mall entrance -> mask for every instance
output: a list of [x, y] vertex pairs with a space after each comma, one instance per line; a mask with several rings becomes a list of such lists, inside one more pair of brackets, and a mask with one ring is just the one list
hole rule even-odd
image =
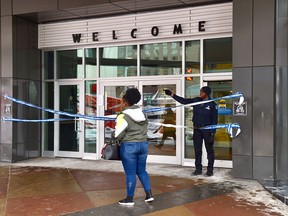
[[[173, 99], [164, 93], [164, 89], [170, 89], [176, 92], [181, 92], [180, 85], [182, 80], [178, 79], [165, 79], [165, 81], [154, 81], [150, 80], [118, 82], [104, 82], [100, 84], [100, 92], [98, 96], [103, 103], [100, 104], [100, 115], [114, 115], [120, 112], [120, 105], [122, 96], [128, 88], [137, 87], [142, 94], [142, 100], [137, 104], [143, 107], [144, 112], [149, 109], [150, 110], [154, 108], [174, 107], [176, 103]], [[181, 113], [182, 109], [176, 109], [174, 108], [168, 111], [159, 111], [155, 112], [151, 111], [146, 113], [149, 121], [148, 128], [148, 135], [149, 151], [148, 162], [162, 163], [181, 164], [181, 148], [182, 150], [181, 141], [181, 129], [173, 127], [164, 130], [160, 123], [168, 123], [165, 119], [170, 118], [170, 124], [181, 125]], [[105, 141], [110, 139], [115, 127], [115, 121], [103, 121], [98, 123], [100, 123], [99, 134], [99, 143], [104, 143]], [[102, 145], [100, 144], [98, 149], [100, 150]], [[169, 113], [171, 116], [168, 117]]]
[[[121, 111], [119, 106], [123, 93], [130, 87], [137, 87], [142, 95], [142, 99], [139, 103], [143, 110], [162, 107], [172, 107], [169, 111], [171, 117], [168, 124], [176, 124], [177, 128], [170, 128], [168, 136], [161, 124], [165, 122], [167, 111], [148, 112], [149, 124], [148, 132], [149, 146], [148, 162], [177, 164], [187, 166], [194, 166], [193, 129], [192, 119], [193, 107], [180, 107], [176, 109], [172, 106], [179, 105], [172, 98], [165, 95], [164, 88], [170, 89], [180, 96], [187, 98], [198, 97], [201, 86], [209, 85], [212, 89], [212, 97], [219, 97], [228, 95], [232, 93], [232, 37], [224, 33], [220, 38], [197, 38], [187, 40], [167, 41], [154, 43], [122, 44], [111, 46], [84, 47], [75, 49], [43, 51], [43, 106], [51, 109], [89, 116], [103, 116], [116, 115]], [[43, 148], [42, 155], [49, 157], [69, 157], [96, 160], [101, 159], [101, 150], [106, 140], [110, 139], [115, 127], [115, 122], [80, 118], [43, 123]], [[216, 167], [232, 167], [231, 141], [226, 130], [217, 130], [215, 139]], [[232, 123], [232, 101], [217, 101], [219, 108], [219, 123]], [[63, 118], [64, 116], [55, 115], [51, 113], [44, 113], [42, 118]], [[207, 162], [205, 148], [203, 148], [203, 166]], [[221, 55], [214, 50], [222, 50]]]
[[[164, 89], [170, 89], [180, 96], [185, 96], [181, 87], [181, 79], [166, 79], [164, 80], [132, 80], [126, 81], [116, 80], [104, 80], [100, 81], [98, 86], [95, 81], [87, 82], [85, 86], [82, 81], [76, 81], [58, 82], [55, 89], [55, 109], [74, 114], [84, 114], [90, 116], [115, 116], [121, 111], [120, 106], [122, 96], [128, 88], [134, 87], [138, 88], [142, 95], [142, 99], [138, 104], [145, 110], [156, 108], [173, 107], [168, 111], [146, 112], [149, 120], [148, 131], [149, 153], [148, 162], [175, 164], [193, 166], [195, 157], [192, 137], [193, 135], [192, 121], [193, 113], [193, 108], [189, 107], [172, 108], [179, 104], [164, 93]], [[64, 121], [58, 121], [54, 122], [54, 151], [53, 155], [57, 157], [67, 157], [89, 159], [101, 159], [101, 150], [105, 142], [110, 139], [115, 127], [115, 121], [102, 121], [82, 119], [71, 119]], [[228, 134], [226, 129], [217, 129], [215, 136], [215, 167], [232, 167], [232, 141]], [[232, 83], [231, 76], [226, 76], [219, 79], [208, 77], [204, 78], [203, 85], [208, 85], [212, 90], [211, 98], [217, 98], [228, 95], [232, 93]], [[224, 124], [232, 122], [232, 100], [217, 100], [219, 115], [218, 120], [219, 124]], [[192, 89], [194, 97], [199, 94], [200, 86], [198, 80], [187, 89]], [[168, 123], [165, 119], [169, 119], [169, 124], [174, 124], [181, 127], [170, 127], [166, 135], [160, 123]], [[205, 166], [207, 162], [207, 156], [203, 142], [203, 165]], [[65, 116], [57, 115], [55, 118], [68, 118]]]

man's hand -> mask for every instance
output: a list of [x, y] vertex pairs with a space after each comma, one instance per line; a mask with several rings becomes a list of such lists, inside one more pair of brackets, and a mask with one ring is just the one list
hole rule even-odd
[[172, 91], [168, 89], [166, 89], [164, 90], [165, 94], [171, 96], [172, 95]]

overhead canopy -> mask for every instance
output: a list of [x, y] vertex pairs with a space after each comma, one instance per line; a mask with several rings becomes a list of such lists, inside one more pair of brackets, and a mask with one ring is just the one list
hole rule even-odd
[[66, 20], [87, 18], [109, 16], [113, 15], [128, 14], [145, 11], [162, 10], [172, 8], [181, 8], [201, 5], [225, 2], [230, 2], [233, 0], [80, 0], [24, 0], [12, 0], [2, 6], [2, 15], [6, 15], [10, 14], [19, 16], [36, 23], [46, 23]]

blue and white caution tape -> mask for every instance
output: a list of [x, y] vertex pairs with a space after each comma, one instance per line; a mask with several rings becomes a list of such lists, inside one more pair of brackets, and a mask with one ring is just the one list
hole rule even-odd
[[183, 104], [175, 106], [167, 107], [157, 107], [149, 109], [144, 110], [142, 111], [146, 113], [153, 112], [157, 112], [171, 109], [175, 108], [184, 107], [189, 107], [198, 105], [208, 103], [214, 101], [220, 100], [222, 99], [226, 99], [239, 98], [239, 103], [237, 104], [242, 104], [244, 101], [244, 97], [242, 93], [238, 92], [237, 93], [226, 96], [215, 98], [208, 100], [201, 101], [187, 104], [183, 105]]
[[[231, 123], [229, 124], [223, 124], [211, 125], [200, 128], [201, 129], [218, 129], [227, 128], [228, 133], [231, 138], [235, 138], [236, 137], [240, 134], [241, 130], [240, 125], [237, 123]], [[233, 129], [237, 129], [236, 134], [235, 132], [235, 136], [233, 133]]]
[[[79, 118], [91, 120], [104, 120], [111, 121], [115, 120], [115, 117], [103, 116], [91, 116], [79, 114], [74, 114], [66, 112], [54, 110], [53, 109], [45, 108], [29, 103], [23, 101], [18, 99], [16, 99], [5, 94], [4, 98], [7, 99], [11, 100], [14, 102], [44, 111], [56, 114], [68, 116], [74, 118]], [[244, 102], [244, 98], [242, 94], [242, 93], [237, 92], [237, 93], [226, 96], [221, 97], [208, 100], [191, 103], [190, 104], [180, 105], [172, 107], [159, 107], [143, 110], [145, 113], [162, 111], [167, 110], [172, 108], [185, 107], [189, 107], [197, 105], [219, 100], [224, 99], [238, 98], [240, 97], [239, 103], [237, 104], [241, 104]]]
[[[230, 137], [230, 138], [234, 138], [238, 136], [240, 134], [241, 130], [240, 125], [237, 123], [232, 123], [228, 124], [223, 124], [211, 125], [200, 128], [197, 129], [210, 130], [219, 129], [223, 129], [227, 128], [227, 131]], [[153, 124], [155, 125], [169, 127], [179, 128], [194, 129], [191, 127], [184, 126], [169, 124], [165, 124], [157, 122], [150, 122], [148, 123]], [[234, 136], [233, 132], [233, 129], [237, 129], [237, 130]]]
[[[35, 120], [37, 119], [32, 120], [26, 119], [22, 119], [12, 118], [2, 117], [3, 122], [4, 121], [8, 121], [23, 122], [46, 122], [61, 121], [82, 120], [88, 120], [85, 118], [57, 118], [47, 119], [43, 119]], [[117, 118], [108, 117], [108, 119], [105, 115], [104, 119], [93, 119], [94, 120], [98, 120], [111, 121], [115, 121], [116, 119]], [[90, 120], [91, 120], [91, 119], [87, 119]]]
[[74, 120], [72, 121], [76, 120], [72, 118], [68, 119], [70, 118], [65, 118], [51, 119], [47, 119], [33, 120], [25, 119], [11, 118], [3, 117], [2, 120], [4, 121], [8, 121], [23, 122], [36, 122], [34, 123], [38, 122], [36, 123], [41, 122], [48, 122], [63, 121], [69, 121]]
[[23, 101], [18, 99], [13, 98], [9, 96], [5, 95], [4, 98], [7, 99], [11, 100], [16, 103], [24, 105], [30, 107], [34, 108], [51, 113], [61, 115], [68, 116], [74, 118], [79, 118], [89, 120], [96, 120], [109, 121], [113, 121], [116, 119], [114, 118], [103, 116], [91, 116], [79, 114], [74, 114], [66, 112], [54, 110], [53, 109], [45, 108], [29, 103]]
[[[79, 114], [74, 114], [66, 112], [54, 110], [47, 108], [45, 108], [13, 98], [9, 96], [5, 95], [4, 98], [7, 99], [12, 100], [13, 102], [37, 109], [55, 114], [67, 116], [72, 118], [63, 118], [49, 119], [33, 120], [23, 119], [9, 118], [3, 117], [2, 120], [5, 121], [30, 122], [43, 122], [62, 121], [75, 120], [77, 119], [90, 120], [115, 121], [117, 115], [101, 116], [91, 116]], [[188, 104], [171, 107], [165, 107], [153, 108], [144, 110], [142, 111], [146, 113], [151, 112], [155, 112], [167, 110], [173, 108], [193, 106], [223, 99], [239, 98], [239, 104], [243, 104], [244, 100], [242, 93], [237, 92], [237, 93], [230, 95], [212, 99]], [[235, 123], [230, 124], [226, 124], [210, 125], [199, 129], [212, 129], [227, 128], [228, 133], [231, 138], [233, 138], [239, 135], [241, 131], [239, 124]], [[166, 127], [187, 128], [186, 126], [179, 126], [171, 124], [152, 123], [155, 124], [162, 125]], [[237, 131], [234, 137], [233, 133], [233, 129], [237, 127]]]
[[171, 124], [166, 124], [158, 122], [149, 122], [149, 124], [151, 124], [159, 126], [171, 127], [176, 128], [188, 128], [185, 126]]

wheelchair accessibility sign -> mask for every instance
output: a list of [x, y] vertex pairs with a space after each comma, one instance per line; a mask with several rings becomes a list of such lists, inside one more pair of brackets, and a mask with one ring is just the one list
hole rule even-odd
[[240, 104], [237, 102], [233, 102], [233, 115], [236, 116], [246, 116], [247, 114], [247, 102], [244, 102]]

